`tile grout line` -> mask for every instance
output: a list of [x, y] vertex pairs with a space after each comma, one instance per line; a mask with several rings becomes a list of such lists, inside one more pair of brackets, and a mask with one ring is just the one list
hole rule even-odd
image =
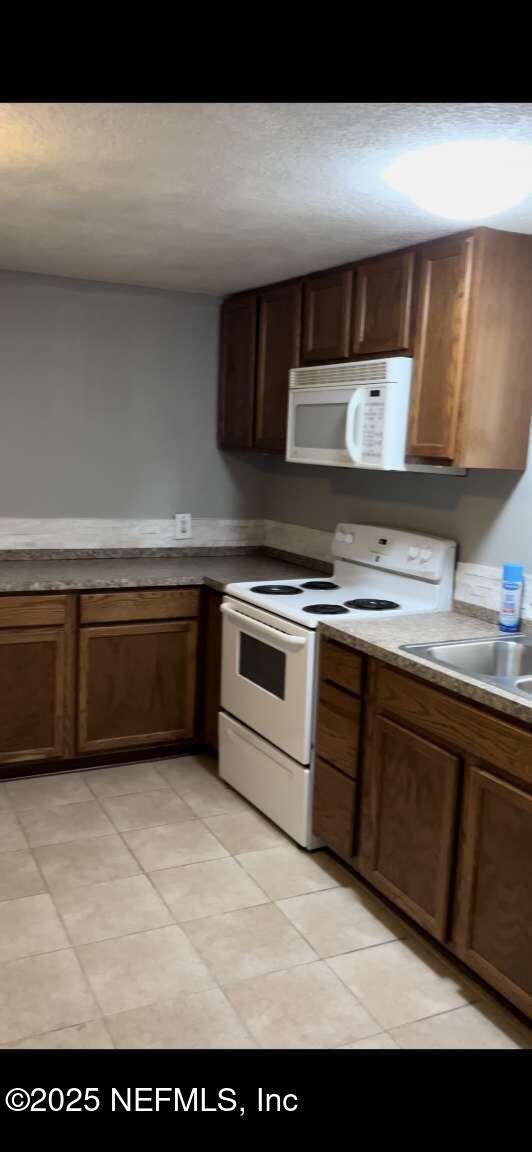
[[[402, 1024], [398, 1025], [382, 1025], [383, 1030], [390, 1030], [419, 1022], [423, 1020], [431, 1019], [436, 1016], [445, 1015], [450, 1012], [458, 1011], [471, 1006], [476, 1007], [478, 1002], [468, 1000], [463, 1004], [457, 1005], [432, 1013], [425, 1017], [418, 1017], [412, 1020], [406, 1021]], [[380, 944], [370, 945], [365, 948], [351, 950], [351, 952], [337, 954], [323, 959], [330, 969], [340, 980], [356, 999], [357, 998], [341, 975], [332, 968], [330, 961], [343, 956], [347, 956], [361, 952], [371, 951], [373, 949], [397, 942], [402, 943], [403, 941], [392, 940], [383, 942]], [[364, 1003], [360, 1000], [361, 1006], [369, 1010]]]
[[[403, 1028], [418, 1024], [430, 1020], [468, 1009], [472, 1007], [476, 1009], [481, 1001], [475, 1001], [459, 1005], [436, 1012], [429, 1015], [406, 1021], [403, 1024], [388, 1026], [388, 1030], [393, 1038], [393, 1033]], [[519, 1020], [513, 1018], [510, 1014], [495, 1001], [488, 1000], [487, 1003], [500, 1011], [502, 1017], [509, 1015], [508, 1024], [515, 1028], [516, 1032], [525, 1027], [521, 1024]]]
[[269, 894], [253, 876], [249, 873], [247, 871], [239, 859], [237, 855], [230, 856], [237, 864], [245, 876], [253, 881], [266, 898], [268, 902], [273, 904], [274, 902], [272, 898]]
[[[365, 1006], [357, 999], [349, 988], [348, 989], [338, 977], [340, 983], [351, 996], [355, 1004], [363, 1010], [372, 1022], [378, 1028], [377, 1032], [366, 1033], [365, 1035], [356, 1039], [363, 1039], [372, 1038], [376, 1035], [382, 1034], [385, 1030]], [[287, 968], [274, 969], [268, 972], [261, 974], [258, 978], [267, 979], [268, 976], [286, 972], [287, 973], [318, 963], [323, 963], [323, 959], [316, 955], [313, 959], [297, 963]], [[258, 979], [255, 977], [243, 977], [245, 978], [235, 980], [226, 987], [229, 988], [237, 988], [242, 984], [251, 979]], [[336, 974], [329, 969], [334, 977]], [[235, 1006], [235, 1011], [239, 1011]]]
[[8, 809], [4, 814], [11, 815], [14, 819], [19, 832], [23, 840], [23, 845], [18, 849], [8, 849], [5, 851], [13, 851], [25, 849], [32, 849], [27, 838], [22, 824], [16, 811], [12, 809]]
[[[102, 1018], [106, 1025], [115, 1017], [122, 1016], [130, 1013], [168, 1004], [172, 1004], [182, 999], [187, 1000], [213, 991], [220, 992], [228, 1007], [235, 1015], [239, 1023], [255, 1047], [259, 1046], [257, 1041], [235, 1007], [228, 998], [223, 987], [216, 983], [213, 987], [185, 992], [178, 992], [174, 996], [152, 1001], [127, 1009], [123, 1009], [118, 1012], [105, 1014]], [[171, 1050], [180, 1051], [185, 1050], [176, 1048]], [[229, 1049], [222, 1047], [219, 1051]]]
[[[59, 922], [63, 927], [67, 940], [67, 946], [42, 953], [34, 953], [33, 956], [14, 958], [20, 960], [43, 956], [62, 951], [67, 952], [72, 952], [75, 958], [88, 994], [90, 995], [99, 1014], [91, 1019], [103, 1021], [103, 1017], [100, 1004], [94, 994], [73, 942], [67, 926], [56, 903], [55, 897], [42, 870], [33, 850], [34, 847], [48, 847], [52, 845], [37, 845], [33, 846], [28, 843], [28, 852], [36, 867], [45, 886], [45, 894], [49, 896], [54, 910]], [[46, 1034], [47, 1029], [45, 1032], [18, 1037], [16, 1041], [28, 1039]], [[98, 837], [85, 837], [84, 839], [98, 839]], [[56, 1029], [48, 1031], [59, 1031], [62, 1029]], [[9, 963], [15, 961], [6, 961], [2, 963]], [[71, 844], [76, 841], [66, 841]], [[71, 1025], [76, 1028], [79, 1025]], [[80, 1024], [87, 1022], [83, 1020]], [[109, 1037], [112, 1043], [112, 1037]]]
[[[135, 854], [133, 850], [131, 850], [133, 856], [141, 869], [141, 874], [147, 878], [154, 891], [173, 917], [173, 924], [181, 929], [194, 953], [203, 965], [214, 982], [214, 987], [221, 992], [225, 1000], [236, 1014], [237, 1018], [243, 1026], [246, 1033], [255, 1044], [255, 1039], [249, 1030], [245, 1022], [238, 1011], [233, 1006], [226, 995], [223, 987], [218, 980], [213, 970], [211, 965], [199, 952], [186, 932], [181, 923], [176, 920], [172, 911], [167, 904], [161, 893], [159, 893], [154, 884], [149, 873], [144, 869], [142, 863]], [[165, 997], [165, 1000], [155, 1000], [146, 1005], [142, 1005], [138, 1007], [149, 1007], [158, 1003], [163, 1003], [169, 999]], [[90, 980], [83, 965], [81, 957], [77, 957], [82, 968], [85, 979]], [[94, 993], [97, 1004], [101, 1007], [100, 1001]], [[211, 861], [200, 861], [194, 863], [203, 863]], [[128, 1009], [127, 1011], [132, 1011], [136, 1009]], [[224, 860], [233, 857], [225, 857]], [[181, 995], [187, 995], [187, 993], [181, 993]], [[117, 1013], [109, 1015], [119, 1015]], [[107, 1015], [103, 1017], [107, 1020]], [[181, 867], [187, 867], [186, 864]], [[162, 868], [157, 871], [163, 871]]]
[[[225, 1001], [230, 1007], [240, 1022], [246, 1035], [248, 1035], [252, 1043], [261, 1047], [259, 1042], [250, 1029], [238, 1010], [232, 1003], [226, 993], [224, 987], [218, 980], [210, 964], [197, 950], [185, 929], [183, 924], [178, 924], [171, 909], [169, 907], [161, 893], [159, 893], [150, 875], [145, 869], [135, 852], [126, 841], [121, 830], [117, 829], [111, 816], [109, 817], [117, 835], [136, 861], [141, 870], [140, 874], [146, 877], [154, 893], [168, 911], [171, 916], [172, 924], [181, 927], [193, 952], [197, 955], [200, 962], [202, 963], [214, 982], [214, 986], [220, 991]], [[75, 945], [72, 941], [72, 948], [85, 981], [88, 985], [88, 989], [101, 1013], [101, 1019], [106, 1019], [103, 1008], [91, 983], [78, 951], [84, 945]], [[229, 852], [204, 820], [200, 817], [195, 817], [203, 826], [227, 854], [223, 859], [234, 859], [243, 873], [249, 878], [249, 875], [234, 855]], [[68, 940], [72, 940], [66, 924], [56, 904], [54, 896], [45, 879], [45, 883], [54, 908], [64, 928]], [[258, 883], [257, 888], [262, 892], [266, 899], [266, 904], [254, 905], [251, 907], [263, 907], [268, 905], [275, 906], [275, 903]], [[315, 963], [320, 961], [320, 957], [316, 955], [311, 945], [305, 940], [313, 955], [312, 959], [304, 963]], [[139, 933], [123, 933], [119, 937], [109, 937], [105, 939], [118, 939], [131, 935], [136, 935]], [[95, 796], [95, 801], [99, 808], [105, 812], [99, 798]], [[103, 838], [98, 836], [94, 837], [83, 837], [82, 840], [91, 840]], [[295, 926], [291, 925], [292, 929], [300, 936], [305, 939]], [[175, 789], [171, 789], [178, 795], [178, 798], [186, 803], [183, 797], [179, 795]], [[145, 929], [141, 931], [156, 931], [159, 929]], [[51, 845], [35, 845], [35, 847], [46, 847]], [[162, 1001], [154, 1000], [151, 1004], [161, 1003]], [[280, 968], [273, 971], [282, 971], [289, 970]], [[178, 823], [189, 823], [193, 821], [182, 821]], [[150, 827], [161, 827], [169, 825], [158, 825]], [[50, 805], [50, 807], [64, 807], [57, 805]], [[33, 853], [29, 845], [32, 858], [34, 858]], [[123, 830], [126, 831], [135, 831], [143, 829], [136, 829], [134, 830]], [[73, 843], [78, 841], [67, 841], [67, 843]], [[281, 846], [285, 840], [280, 840]], [[134, 793], [129, 793], [125, 795], [134, 795]], [[210, 917], [203, 917], [200, 919], [207, 919]], [[302, 965], [289, 966], [292, 967], [298, 967]], [[165, 869], [157, 869], [157, 871], [162, 871]], [[108, 881], [103, 881], [100, 883], [108, 883]], [[101, 941], [95, 941], [92, 943], [98, 943]], [[154, 789], [152, 791], [160, 791]], [[159, 927], [165, 927], [169, 925]]]
[[[223, 991], [210, 965], [200, 954], [194, 945], [189, 936], [182, 927], [182, 923], [177, 921], [172, 910], [162, 895], [157, 889], [149, 873], [145, 870], [140, 860], [136, 855], [133, 849], [130, 849], [133, 856], [141, 869], [141, 874], [147, 878], [152, 888], [161, 901], [168, 910], [172, 917], [172, 923], [183, 931], [189, 944], [201, 963], [203, 963], [207, 971], [215, 982], [215, 986]], [[196, 863], [204, 863], [210, 861], [197, 861]], [[163, 871], [166, 869], [159, 869], [155, 871]], [[127, 842], [124, 842], [128, 848]], [[157, 1001], [152, 1002], [157, 1004]]]
[[[212, 917], [199, 917], [192, 921], [180, 922], [176, 920], [172, 911], [162, 894], [158, 891], [150, 873], [144, 867], [133, 850], [125, 840], [123, 833], [147, 830], [154, 828], [165, 827], [170, 825], [148, 825], [143, 828], [121, 830], [116, 827], [112, 818], [104, 810], [102, 800], [107, 799], [117, 799], [123, 796], [150, 794], [165, 789], [170, 790], [175, 793], [180, 800], [187, 804], [186, 798], [167, 780], [158, 788], [148, 788], [142, 792], [122, 793], [107, 797], [99, 797], [92, 793], [97, 806], [107, 815], [113, 827], [113, 831], [91, 836], [86, 836], [70, 841], [59, 841], [54, 844], [40, 845], [29, 845], [22, 828], [22, 836], [26, 847], [4, 850], [4, 854], [10, 854], [14, 852], [26, 851], [34, 863], [45, 885], [45, 893], [37, 893], [32, 895], [36, 896], [46, 894], [50, 896], [56, 914], [63, 925], [68, 940], [72, 938], [56, 904], [54, 894], [47, 882], [38, 861], [35, 856], [34, 849], [49, 847], [56, 847], [60, 848], [63, 844], [91, 842], [117, 835], [122, 844], [138, 865], [140, 872], [135, 874], [145, 876], [157, 897], [171, 915], [171, 925], [161, 925], [153, 929], [146, 928], [134, 933], [123, 933], [116, 937], [107, 937], [103, 939], [118, 939], [133, 935], [141, 934], [147, 931], [157, 931], [173, 925], [181, 927], [187, 937], [189, 944], [211, 976], [214, 982], [213, 986], [219, 990], [240, 1021], [245, 1032], [249, 1036], [253, 1043], [261, 1047], [260, 1043], [254, 1036], [235, 1006], [231, 1003], [224, 987], [217, 979], [208, 962], [198, 952], [184, 927], [184, 923], [194, 923]], [[273, 905], [279, 908], [295, 933], [301, 937], [314, 954], [314, 948], [303, 932], [290, 921], [283, 908], [278, 907], [280, 902], [291, 897], [282, 897], [278, 900], [274, 900], [246, 870], [238, 858], [238, 854], [233, 854], [228, 851], [208, 825], [205, 818], [195, 813], [191, 820], [177, 821], [170, 821], [171, 824], [191, 823], [199, 821], [227, 854], [223, 857], [215, 858], [208, 858], [204, 861], [193, 861], [188, 864], [169, 866], [169, 868], [185, 868], [204, 863], [215, 863], [216, 859], [230, 859], [235, 860], [239, 867], [247, 877], [251, 879], [266, 898], [266, 904], [246, 906], [250, 907], [262, 907]], [[289, 971], [293, 968], [303, 967], [311, 963], [325, 963], [330, 971], [348, 991], [355, 1002], [373, 1018], [369, 1011], [332, 967], [330, 961], [338, 956], [354, 954], [361, 952], [369, 951], [373, 948], [406, 940], [411, 936], [422, 948], [426, 943], [415, 931], [407, 929], [406, 936], [402, 938], [395, 936], [390, 940], [367, 946], [361, 949], [351, 949], [346, 952], [336, 953], [328, 957], [323, 957], [315, 953], [313, 959], [287, 968], [273, 969], [271, 973]], [[431, 1014], [390, 1028], [383, 1027], [376, 1019], [375, 1023], [379, 1028], [379, 1032], [370, 1034], [362, 1039], [378, 1035], [388, 1035], [394, 1040], [393, 1031], [455, 1012], [468, 1007], [477, 1007], [479, 1002], [496, 1008], [504, 1019], [505, 1010], [500, 1005], [481, 990], [478, 990], [478, 1000], [469, 999], [466, 1003]], [[72, 944], [70, 949], [62, 947], [23, 957], [16, 957], [15, 960], [29, 960], [36, 956], [49, 955], [63, 951], [73, 951], [75, 955], [85, 981], [89, 981], [77, 950], [85, 946]], [[445, 963], [435, 951], [426, 946], [426, 950], [433, 959], [453, 974], [456, 978], [462, 974], [456, 972], [450, 959]], [[106, 1022], [107, 1018], [89, 982], [88, 989], [93, 998], [95, 1005], [100, 1007], [101, 1015], [92, 1019], [100, 1021], [108, 1033]], [[291, 843], [287, 838], [283, 838], [278, 845], [273, 845], [269, 850], [272, 851]], [[16, 824], [21, 827], [17, 810], [8, 809], [7, 812], [15, 817]], [[335, 883], [326, 888], [313, 891], [320, 892], [331, 890], [342, 885]], [[172, 998], [192, 996], [199, 993], [192, 993], [183, 992]], [[145, 1007], [166, 1002], [160, 1000], [156, 1000], [147, 1005], [142, 1005], [138, 1007]], [[61, 808], [69, 805], [49, 805], [48, 808]], [[230, 811], [222, 813], [218, 812], [213, 815], [233, 815]], [[72, 1025], [68, 1027], [77, 1027], [92, 1021], [84, 1021], [77, 1025]], [[244, 980], [235, 980], [232, 985], [240, 985]], [[75, 801], [68, 804], [88, 803], [88, 801]], [[15, 1043], [21, 1040], [34, 1038], [30, 1037], [19, 1037]], [[151, 870], [155, 872], [169, 870], [165, 868]], [[80, 889], [97, 885], [79, 885]], [[114, 881], [104, 880], [96, 883], [109, 883]], [[52, 1033], [63, 1029], [49, 1029]], [[11, 899], [25, 899], [22, 897], [11, 897]], [[34, 1034], [35, 1038], [46, 1033]], [[99, 943], [104, 941], [92, 941], [87, 943]], [[109, 1036], [110, 1040], [114, 1047], [113, 1037]], [[117, 879], [127, 879], [131, 877], [118, 877]], [[125, 1009], [126, 1013], [136, 1009]], [[376, 901], [381, 908], [380, 903], [377, 896]], [[267, 977], [270, 973], [264, 973], [263, 977]], [[269, 851], [266, 848], [257, 851]], [[1, 963], [13, 963], [8, 960]], [[476, 987], [471, 990], [477, 993]], [[312, 893], [299, 894], [304, 896]], [[24, 809], [20, 811], [28, 811], [31, 809]], [[254, 810], [250, 805], [250, 812]], [[349, 876], [348, 879], [357, 879]], [[9, 900], [1, 903], [9, 903]], [[155, 761], [154, 766], [159, 762]], [[109, 1015], [119, 1015], [113, 1013]]]
[[[323, 957], [316, 953], [318, 960], [327, 964], [328, 968], [332, 973], [348, 991], [357, 1005], [365, 1010], [370, 1017], [379, 1023], [372, 1014], [369, 1009], [355, 994], [338, 973], [336, 973], [328, 961], [336, 956]], [[276, 905], [288, 921], [301, 936], [308, 946], [314, 950], [313, 946], [302, 930], [293, 925], [283, 908], [279, 907], [279, 901], [275, 901]], [[379, 943], [381, 944], [369, 945], [368, 949], [376, 947], [380, 947], [382, 943], [393, 943], [397, 941], [396, 936], [392, 940]], [[350, 949], [351, 952], [365, 951], [366, 949]], [[335, 954], [338, 955], [349, 955], [349, 952]], [[324, 891], [329, 891], [329, 888]]]
[[[47, 1029], [44, 1032], [34, 1033], [28, 1036], [19, 1037], [16, 1041], [12, 1042], [14, 1047], [26, 1041], [36, 1039], [48, 1035], [52, 1036], [61, 1032], [82, 1027], [87, 1024], [98, 1023], [102, 1025], [107, 1036], [111, 1043], [113, 1050], [117, 1049], [107, 1027], [105, 1017], [101, 1015], [90, 1020], [81, 1022], [77, 1024], [62, 1026], [58, 1028]], [[46, 1049], [46, 1051], [51, 1051], [54, 1049]], [[68, 1049], [72, 1051], [76, 1049]], [[9, 1041], [7, 1045], [9, 1048]]]
[[[67, 946], [42, 953], [38, 953], [27, 956], [18, 957], [10, 960], [0, 962], [0, 976], [4, 965], [21, 961], [36, 959], [45, 956], [56, 955], [62, 952], [66, 952], [73, 953], [81, 973], [82, 978], [86, 985], [86, 989], [93, 1001], [96, 1009], [100, 1009], [100, 1005], [93, 993], [91, 987], [88, 983], [86, 975], [75, 949], [73, 946]], [[36, 1038], [40, 1035], [45, 1035], [49, 1032], [61, 1031], [63, 1027], [67, 1028], [72, 1027], [78, 1027], [86, 1023], [103, 1020], [103, 1016], [100, 1010], [98, 1015], [91, 1016], [89, 1020], [79, 1021], [78, 1023], [63, 1026], [57, 1029], [47, 1029], [43, 1032], [39, 1033], [35, 1033], [19, 1036], [13, 1041], [14, 1045], [20, 1041], [29, 1039]], [[5, 1044], [10, 1045], [9, 1040]]]
[[[304, 935], [289, 919], [283, 911], [280, 907], [279, 909], [283, 914], [287, 922], [295, 933], [299, 936], [310, 949], [313, 954], [312, 958], [304, 962], [300, 965], [293, 965], [288, 968], [273, 969], [272, 972], [281, 971], [288, 971], [293, 967], [301, 967], [311, 963], [322, 962], [323, 958], [318, 955], [309, 940]], [[266, 897], [268, 904], [278, 907], [278, 902], [272, 899], [269, 895], [253, 877], [250, 877]], [[356, 1004], [365, 1010], [370, 1018], [374, 1019], [364, 1005], [360, 1004], [360, 1003], [349, 988], [345, 985], [344, 985]], [[278, 848], [283, 846], [286, 844], [292, 846], [292, 842], [283, 835], [278, 844], [273, 845], [272, 849]], [[199, 818], [206, 828], [218, 841], [221, 845], [221, 847], [225, 848], [225, 846], [219, 839], [203, 818], [199, 817]], [[240, 862], [237, 855], [229, 854], [229, 858], [235, 860], [244, 873], [249, 878], [249, 874]], [[185, 923], [197, 923], [199, 920], [213, 918], [212, 917], [202, 917], [192, 921], [182, 922], [182, 926], [189, 940], [191, 940], [185, 927], [184, 928]], [[237, 1009], [233, 1007], [237, 1014], [244, 1024], [245, 1028], [247, 1026]], [[221, 989], [224, 993], [224, 986], [220, 984], [212, 972], [214, 978]], [[210, 964], [204, 960], [209, 970], [212, 971]], [[254, 905], [251, 907], [263, 907], [266, 905], [262, 904], [260, 905]], [[244, 982], [245, 978], [242, 980], [233, 982], [236, 984]], [[255, 812], [254, 806], [250, 806], [250, 811]], [[341, 885], [334, 885], [331, 887], [341, 887]], [[320, 891], [325, 891], [331, 889], [320, 889]], [[332, 969], [328, 969], [336, 976]], [[264, 977], [270, 974], [268, 973], [264, 973]], [[180, 795], [180, 799], [184, 799], [184, 797]], [[162, 871], [160, 869], [152, 871]], [[231, 813], [226, 813], [227, 815], [231, 815]], [[343, 984], [343, 980], [339, 982]], [[375, 1021], [375, 1025], [379, 1022]], [[224, 815], [222, 812], [220, 815]]]
[[[76, 960], [88, 992], [92, 998], [96, 1007], [100, 1013], [98, 1019], [103, 1019], [102, 1009], [99, 1001], [95, 995], [93, 989], [74, 943], [70, 932], [63, 916], [56, 902], [55, 895], [51, 890], [43, 873], [43, 878], [46, 885], [56, 913], [62, 925]], [[36, 861], [38, 867], [38, 862]]]
[[[102, 1006], [92, 986], [78, 950], [85, 945], [74, 943], [66, 922], [56, 902], [55, 895], [48, 884], [45, 877], [42, 873], [34, 854], [30, 848], [30, 853], [36, 864], [47, 888], [47, 893], [50, 897], [55, 911], [64, 929], [67, 939], [70, 943], [70, 949], [56, 949], [52, 951], [61, 951], [72, 950], [79, 966], [88, 990], [100, 1012], [98, 1019], [104, 1019], [104, 1015]], [[128, 936], [140, 934], [136, 932], [123, 933], [119, 936], [105, 937], [101, 940], [95, 941], [89, 941], [85, 943], [101, 943], [109, 939], [118, 939]], [[81, 843], [89, 840], [102, 839], [105, 837], [96, 837], [86, 837], [73, 841], [61, 842], [61, 844], [66, 843]], [[84, 885], [77, 886], [84, 890], [89, 887], [97, 887], [99, 884], [114, 883], [108, 880]], [[136, 857], [131, 853], [136, 862], [141, 869], [140, 873], [133, 874], [146, 876], [146, 874]], [[154, 929], [141, 929], [140, 932], [157, 930], [171, 925], [161, 925]], [[115, 831], [112, 836], [118, 835], [118, 837], [127, 851], [127, 845], [125, 845], [121, 835]], [[61, 845], [39, 845], [38, 847], [58, 847]], [[134, 877], [126, 876], [114, 879], [130, 879]], [[149, 885], [153, 888], [148, 876]], [[50, 953], [37, 954], [40, 955], [46, 955]], [[72, 890], [77, 892], [78, 888]], [[165, 902], [161, 900], [166, 906]]]
[[[240, 1021], [246, 1032], [249, 1036], [253, 1043], [261, 1047], [257, 1039], [253, 1034], [241, 1014], [229, 999], [225, 991], [224, 984], [223, 986], [214, 973], [212, 966], [208, 960], [202, 956], [196, 948], [187, 931], [185, 925], [187, 923], [196, 923], [200, 920], [202, 920], [213, 918], [208, 916], [198, 918], [192, 921], [177, 922], [184, 932], [190, 944], [212, 977], [215, 982], [215, 986], [220, 990], [226, 1001], [230, 1006]], [[228, 854], [227, 856], [219, 859], [232, 859], [236, 861], [238, 865], [244, 873], [249, 879], [249, 875], [237, 859], [236, 856], [230, 853], [212, 830], [206, 823], [202, 817], [197, 817], [209, 833], [217, 840], [220, 845]], [[257, 886], [266, 898], [266, 904], [254, 905], [250, 907], [266, 907], [268, 904], [273, 906], [275, 902], [274, 902], [258, 883]], [[315, 954], [311, 960], [306, 962], [307, 963], [317, 962], [315, 961], [320, 959]], [[141, 868], [143, 867], [139, 859], [135, 856]], [[163, 871], [166, 869], [154, 869], [151, 871]], [[283, 971], [289, 969], [274, 969], [274, 971]], [[183, 800], [185, 798], [178, 793], [179, 798]], [[194, 863], [205, 863], [209, 861], [200, 861]], [[144, 869], [143, 869], [144, 875], [149, 875]], [[301, 935], [296, 928], [295, 930], [298, 935]], [[191, 865], [182, 865], [181, 867], [186, 867]], [[135, 854], [132, 848], [131, 850], [134, 856]], [[305, 941], [310, 948], [308, 941]], [[314, 948], [310, 950], [314, 953]], [[300, 965], [295, 965], [292, 967], [297, 967]], [[234, 910], [239, 912], [240, 909]], [[159, 1001], [155, 1001], [152, 1003], [156, 1003]], [[267, 973], [263, 975], [269, 975]]]

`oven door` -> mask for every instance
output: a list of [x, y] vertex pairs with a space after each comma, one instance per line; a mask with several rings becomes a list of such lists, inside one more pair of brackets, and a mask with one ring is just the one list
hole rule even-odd
[[312, 723], [315, 633], [265, 611], [225, 596], [221, 606], [223, 616], [221, 705], [223, 709], [302, 764], [310, 763]]
[[291, 462], [308, 463], [348, 467], [356, 466], [347, 448], [348, 430], [348, 416], [355, 415], [353, 398], [359, 390], [353, 385], [336, 388], [296, 387], [289, 390], [286, 459]]

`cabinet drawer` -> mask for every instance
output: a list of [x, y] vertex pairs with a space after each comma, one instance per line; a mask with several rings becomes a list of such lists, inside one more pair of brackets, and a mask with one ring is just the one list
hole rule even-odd
[[127, 621], [187, 618], [192, 618], [198, 615], [199, 595], [198, 589], [139, 591], [84, 594], [80, 596], [80, 624], [86, 624]]
[[497, 717], [478, 706], [468, 704], [440, 689], [431, 687], [414, 677], [397, 672], [377, 662], [375, 697], [378, 711], [399, 718], [428, 735], [434, 737], [445, 746], [476, 758], [532, 784], [532, 731]]
[[351, 649], [333, 641], [322, 640], [320, 648], [320, 675], [321, 679], [330, 681], [352, 693], [359, 694], [361, 689], [361, 681], [362, 659]]
[[43, 626], [64, 624], [66, 596], [5, 596], [0, 598], [0, 627], [5, 628], [28, 626]]
[[360, 713], [360, 704], [358, 700], [326, 682], [321, 682], [320, 687], [318, 710], [316, 744], [317, 755], [354, 778], [357, 773], [357, 762], [359, 739]]
[[354, 838], [356, 803], [356, 786], [354, 781], [348, 779], [327, 763], [317, 758], [315, 765], [314, 808], [314, 832], [325, 841], [325, 843], [344, 857], [351, 857], [354, 853]]

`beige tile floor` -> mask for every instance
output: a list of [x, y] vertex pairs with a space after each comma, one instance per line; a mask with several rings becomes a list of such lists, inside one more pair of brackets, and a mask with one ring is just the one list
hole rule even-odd
[[451, 964], [438, 959], [422, 940], [326, 852], [304, 853], [217, 778], [215, 762], [204, 757], [183, 758], [0, 783], [0, 1046], [31, 1048], [303, 1048], [374, 1049], [445, 1048], [530, 1048], [532, 1033]]

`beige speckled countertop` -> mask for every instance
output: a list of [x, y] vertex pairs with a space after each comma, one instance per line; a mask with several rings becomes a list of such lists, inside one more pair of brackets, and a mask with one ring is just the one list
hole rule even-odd
[[227, 555], [166, 558], [153, 557], [105, 559], [0, 560], [0, 593], [19, 592], [70, 591], [191, 585], [204, 585], [222, 591], [229, 582], [237, 581], [309, 578], [316, 575], [316, 565], [309, 561], [307, 567], [288, 562], [280, 558], [262, 555]]
[[[309, 560], [306, 565], [294, 563], [280, 556], [229, 554], [222, 555], [177, 556], [173, 558], [153, 556], [109, 558], [0, 560], [0, 593], [70, 591], [203, 585], [222, 592], [232, 581], [291, 579], [309, 578], [324, 567]], [[497, 624], [457, 611], [400, 616], [395, 619], [320, 624], [319, 632], [458, 694], [527, 723], [532, 723], [532, 701], [460, 673], [431, 664], [420, 657], [399, 651], [402, 644], [425, 643], [497, 635]]]
[[526, 698], [474, 679], [464, 674], [430, 663], [421, 657], [400, 651], [401, 645], [459, 640], [477, 637], [500, 636], [497, 625], [457, 611], [450, 611], [397, 617], [393, 619], [320, 624], [319, 633], [420, 677], [450, 691], [525, 722], [532, 723], [532, 696], [529, 704]]

